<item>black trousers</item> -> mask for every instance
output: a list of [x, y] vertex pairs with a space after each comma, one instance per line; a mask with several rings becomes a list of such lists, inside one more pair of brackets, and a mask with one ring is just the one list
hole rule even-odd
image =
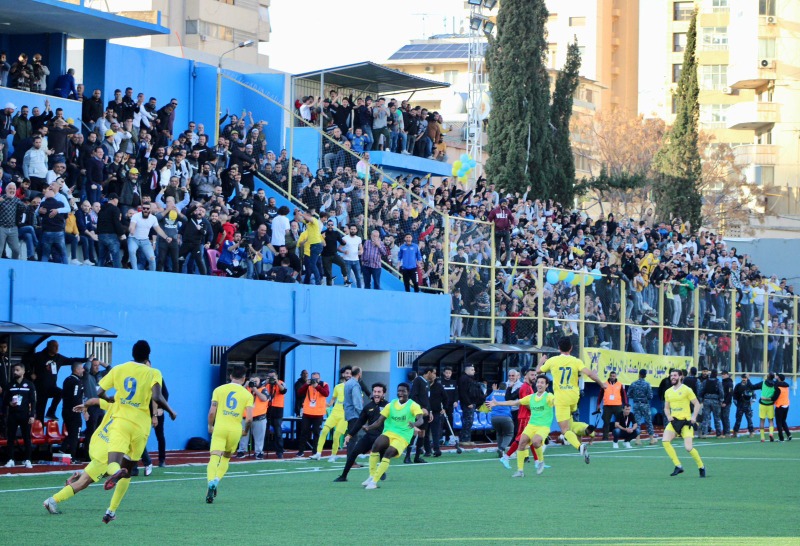
[[[55, 418], [55, 414], [56, 408], [62, 399], [62, 391], [56, 384], [36, 384], [37, 398], [36, 413], [36, 417], [44, 422], [45, 415]], [[45, 412], [48, 398], [52, 398], [52, 402], [46, 414]]]
[[347, 457], [344, 469], [342, 473], [342, 477], [346, 477], [354, 464], [358, 455], [369, 453], [374, 443], [380, 435], [375, 433], [364, 434], [354, 445], [352, 441], [347, 447]]
[[158, 459], [159, 463], [165, 462], [166, 453], [166, 444], [164, 432], [165, 415], [163, 414], [157, 417], [159, 423], [154, 427], [154, 431], [156, 436], [158, 449]]
[[412, 452], [412, 448], [416, 445], [416, 457], [422, 456], [423, 452], [431, 452], [430, 439], [428, 434], [429, 424], [427, 421], [419, 427], [422, 433], [416, 437], [416, 440], [411, 442], [407, 448], [406, 453], [406, 458], [410, 458]]
[[442, 422], [443, 431], [446, 442], [449, 442], [451, 437], [451, 429], [449, 428], [453, 426], [453, 408], [452, 404], [445, 402], [445, 415], [450, 425], [449, 427], [446, 423]]
[[788, 438], [791, 438], [791, 434], [788, 427], [787, 422], [789, 407], [779, 407], [775, 406], [775, 419], [777, 426], [780, 441], [784, 441], [784, 430]]
[[175, 273], [180, 273], [179, 256], [180, 247], [178, 243], [177, 238], [173, 238], [172, 242], [168, 243], [165, 240], [159, 239], [157, 248], [158, 252], [157, 257], [157, 271], [164, 271], [166, 262], [168, 256], [170, 257], [171, 269], [169, 270]]
[[[277, 456], [282, 456], [284, 452], [283, 433], [282, 429], [283, 413], [283, 408], [275, 408], [269, 407], [267, 414], [267, 431], [271, 426], [274, 432], [274, 449]], [[273, 411], [275, 410], [281, 410], [279, 411]]]
[[199, 243], [188, 243], [184, 242], [180, 247], [179, 260], [183, 261], [188, 254], [192, 256], [196, 268], [201, 275], [206, 275], [207, 273], [205, 265], [205, 249], [203, 244]]
[[89, 418], [86, 422], [85, 446], [88, 453], [91, 439], [99, 424], [102, 420], [105, 412], [98, 406], [91, 406], [87, 409]]
[[419, 292], [419, 286], [418, 282], [417, 269], [407, 269], [401, 268], [400, 271], [402, 274], [404, 286], [406, 292], [410, 292], [410, 285], [413, 285], [414, 289], [414, 292]]
[[604, 405], [603, 410], [602, 416], [604, 423], [602, 431], [602, 440], [608, 440], [608, 434], [611, 422], [610, 417], [614, 415], [615, 422], [619, 420], [622, 414], [623, 405], [609, 406]]
[[322, 424], [323, 424], [324, 416], [311, 416], [303, 415], [301, 423], [301, 435], [299, 443], [298, 452], [304, 452], [308, 446], [307, 444], [311, 441], [312, 455], [316, 453], [318, 441]]
[[443, 422], [444, 416], [438, 411], [434, 416], [433, 420], [430, 424], [429, 433], [431, 446], [429, 448], [430, 450], [432, 446], [433, 453], [437, 455], [441, 453], [441, 441]]
[[67, 437], [63, 440], [62, 447], [62, 452], [70, 454], [74, 460], [76, 458], [82, 421], [81, 415], [71, 412], [72, 414], [62, 413], [62, 419], [65, 425], [67, 433]]
[[17, 429], [20, 428], [25, 452], [25, 460], [30, 460], [32, 451], [31, 438], [31, 426], [29, 423], [29, 417], [27, 412], [10, 412], [7, 418], [8, 458], [13, 460]]

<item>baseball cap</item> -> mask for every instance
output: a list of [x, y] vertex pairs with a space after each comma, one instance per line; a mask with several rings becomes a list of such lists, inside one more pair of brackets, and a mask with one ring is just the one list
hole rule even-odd
[[5, 104], [4, 109], [10, 109], [15, 110], [16, 108], [16, 106], [11, 102], [9, 102]]
[[118, 199], [118, 195], [117, 194], [112, 192], [113, 193], [108, 194], [107, 199], [108, 201], [116, 199]]
[[116, 133], [113, 130], [109, 129], [104, 134], [107, 138], [108, 136], [112, 136]]
[[134, 167], [135, 168], [130, 169], [129, 174], [139, 174], [139, 170], [138, 169]]

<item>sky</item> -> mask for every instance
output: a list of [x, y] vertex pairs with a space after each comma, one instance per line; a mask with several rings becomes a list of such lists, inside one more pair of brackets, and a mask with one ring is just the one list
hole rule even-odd
[[453, 31], [454, 17], [456, 33], [463, 24], [464, 0], [372, 0], [368, 1], [342, 0], [333, 3], [328, 0], [272, 0], [269, 10], [271, 29], [270, 41], [259, 50], [270, 56], [270, 68], [296, 74], [366, 61], [383, 62], [393, 53], [412, 39]]

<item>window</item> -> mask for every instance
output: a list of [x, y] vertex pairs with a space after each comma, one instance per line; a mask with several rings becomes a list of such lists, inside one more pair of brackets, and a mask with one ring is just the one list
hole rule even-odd
[[727, 27], [702, 27], [702, 47], [706, 50], [728, 50], [728, 31]]
[[689, 21], [692, 17], [695, 9], [694, 2], [690, 1], [676, 1], [673, 5], [673, 21]]
[[712, 12], [723, 12], [729, 10], [729, 0], [712, 0]]
[[198, 34], [198, 20], [185, 20], [185, 35], [194, 35]]
[[451, 84], [455, 84], [457, 80], [458, 76], [458, 70], [446, 70], [442, 72], [444, 81]]
[[727, 65], [705, 65], [701, 67], [701, 88], [709, 90], [719, 90], [722, 88], [727, 86]]
[[687, 42], [687, 33], [673, 33], [673, 52], [680, 53], [685, 51]]
[[723, 126], [727, 121], [727, 111], [730, 106], [731, 105], [713, 104], [700, 105], [700, 123]]
[[776, 15], [776, 0], [759, 0], [759, 15], [774, 16]]
[[676, 84], [679, 80], [681, 75], [682, 69], [682, 63], [680, 64], [673, 64], [672, 67], [672, 82]]
[[775, 169], [774, 166], [755, 166], [754, 172], [755, 176], [755, 184], [760, 185], [774, 185], [774, 173]]
[[233, 42], [233, 29], [229, 27], [203, 21], [199, 21], [198, 28], [199, 34], [212, 38], [224, 41]]
[[593, 103], [593, 91], [590, 89], [585, 89], [585, 101], [589, 103]]
[[759, 59], [774, 59], [776, 55], [776, 38], [759, 38], [758, 43], [758, 55]]
[[570, 17], [569, 20], [569, 26], [571, 27], [586, 26], [586, 19], [585, 15], [580, 17]]

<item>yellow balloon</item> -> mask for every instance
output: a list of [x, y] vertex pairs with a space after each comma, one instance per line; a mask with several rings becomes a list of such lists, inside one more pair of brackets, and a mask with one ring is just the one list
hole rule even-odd
[[453, 163], [453, 170], [457, 170], [455, 171], [461, 170], [461, 169], [463, 165], [461, 161], [459, 160], [458, 160]]
[[558, 277], [559, 281], [563, 281], [568, 276], [569, 272], [565, 270], [559, 270], [559, 272]]
[[585, 278], [584, 282], [586, 286], [591, 285], [594, 281], [594, 277], [591, 275], [585, 275], [584, 279]]
[[578, 274], [576, 274], [573, 278], [571, 282], [571, 285], [576, 286], [582, 282], [582, 275]]

